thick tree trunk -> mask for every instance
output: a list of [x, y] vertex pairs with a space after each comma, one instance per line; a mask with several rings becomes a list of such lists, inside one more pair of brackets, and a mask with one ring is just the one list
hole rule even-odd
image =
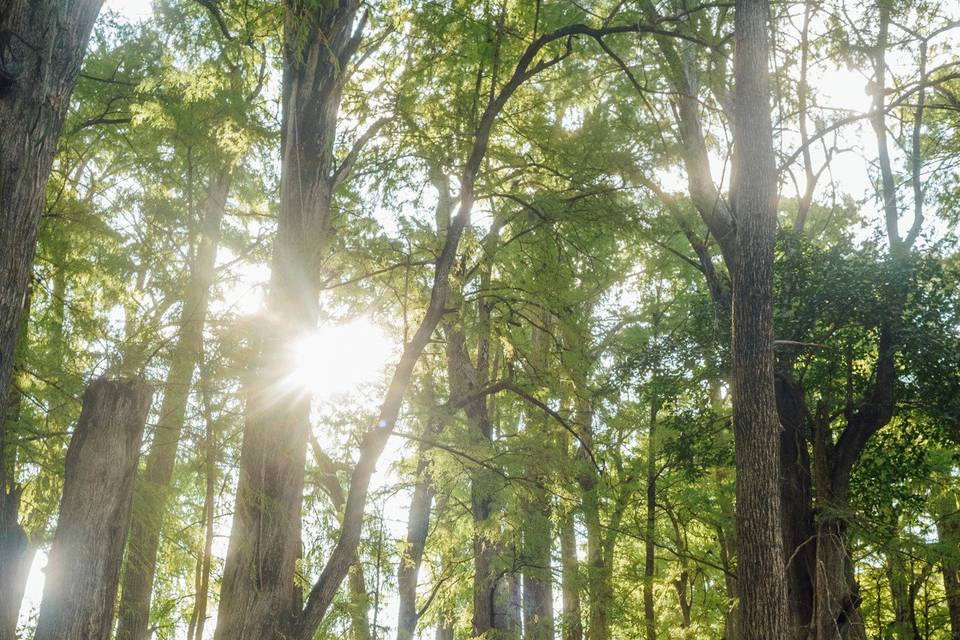
[[6, 406], [6, 393], [9, 386], [24, 300], [31, 270], [45, 190], [57, 143], [93, 25], [104, 0], [7, 0], [0, 9], [0, 129], [5, 134], [0, 156], [0, 293], [0, 406]]
[[142, 380], [116, 381], [101, 379], [92, 383], [84, 395], [82, 410], [66, 455], [64, 487], [57, 527], [51, 547], [42, 602], [35, 636], [36, 640], [105, 640], [109, 637], [124, 544], [128, 529], [137, 465], [145, 422], [153, 394]]
[[164, 387], [164, 396], [142, 478], [136, 487], [133, 517], [123, 574], [117, 634], [117, 640], [146, 640], [149, 634], [149, 620], [151, 596], [163, 521], [167, 510], [168, 494], [186, 414], [186, 409], [194, 374], [201, 350], [210, 289], [215, 279], [215, 264], [231, 176], [225, 170], [211, 178], [203, 208], [203, 219], [195, 258], [184, 294], [177, 341], [174, 347]]
[[[216, 640], [256, 640], [289, 637], [301, 611], [302, 593], [297, 585], [296, 564], [301, 554], [301, 517], [311, 398], [302, 381], [290, 378], [290, 350], [299, 338], [316, 329], [321, 262], [331, 234], [331, 199], [339, 177], [333, 154], [338, 114], [348, 64], [359, 43], [359, 34], [352, 33], [358, 2], [349, 0], [328, 11], [325, 4], [288, 0], [284, 4], [284, 58], [282, 116], [280, 209], [267, 307], [261, 332], [259, 358], [249, 381], [245, 423], [233, 524], [224, 568]], [[354, 552], [344, 555], [340, 581], [347, 571]]]
[[815, 598], [814, 619], [814, 629], [816, 640], [856, 640], [865, 638], [865, 631], [859, 610], [860, 599], [853, 575], [853, 568], [847, 547], [847, 527], [844, 519], [823, 517], [817, 526]]
[[[8, 0], [0, 6], [0, 128], [4, 140], [0, 148], [0, 407], [5, 409], [12, 376], [14, 357], [21, 325], [46, 187], [57, 143], [93, 25], [103, 0]], [[15, 633], [16, 615], [24, 589], [20, 585], [26, 548], [25, 534], [18, 524], [19, 488], [5, 481], [11, 475], [5, 468], [5, 456], [0, 455], [0, 556], [0, 640], [12, 639]], [[3, 435], [6, 415], [0, 410], [0, 443], [7, 442]]]
[[576, 540], [575, 521], [572, 513], [567, 513], [560, 521], [560, 545], [562, 572], [561, 582], [563, 615], [561, 622], [562, 640], [583, 640], [583, 632], [580, 596], [580, 571]]
[[772, 297], [773, 287], [773, 252], [776, 223], [777, 182], [773, 150], [768, 77], [768, 33], [769, 3], [765, 0], [737, 0], [735, 23], [735, 116], [732, 202], [736, 218], [736, 254], [733, 261], [733, 312], [732, 337], [733, 412], [735, 434], [737, 481], [736, 489], [737, 557], [739, 597], [739, 639], [744, 640], [765, 640], [788, 637], [787, 592], [780, 515], [780, 426], [777, 418], [774, 379]]
[[[5, 572], [0, 574], [0, 640], [15, 640], [19, 611], [26, 587], [30, 567], [37, 550], [36, 546], [30, 543], [27, 533], [19, 521], [19, 509], [23, 488], [16, 480], [18, 451], [16, 435], [10, 426], [19, 424], [22, 408], [22, 395], [12, 384], [7, 398], [8, 404], [0, 419], [6, 419], [7, 427], [0, 432], [0, 456], [4, 459], [0, 467], [4, 475], [0, 477], [0, 506], [3, 510], [0, 514], [0, 568]], [[23, 347], [32, 296], [28, 292], [18, 344]]]

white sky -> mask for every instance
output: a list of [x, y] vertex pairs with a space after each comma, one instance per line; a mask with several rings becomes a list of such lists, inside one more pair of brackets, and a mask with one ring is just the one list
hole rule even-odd
[[152, 0], [106, 0], [104, 6], [104, 10], [112, 11], [123, 16], [130, 21], [138, 21], [147, 18], [152, 12]]

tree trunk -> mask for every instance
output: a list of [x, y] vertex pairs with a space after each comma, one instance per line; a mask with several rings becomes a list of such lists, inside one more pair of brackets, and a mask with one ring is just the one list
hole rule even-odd
[[[3, 133], [3, 143], [0, 147], [0, 409], [8, 406], [7, 396], [12, 377], [14, 358], [21, 326], [46, 187], [62, 125], [94, 22], [103, 0], [7, 0], [0, 8], [0, 129]], [[26, 536], [18, 523], [20, 489], [5, 480], [13, 474], [7, 470], [5, 456], [0, 455], [0, 581], [0, 640], [13, 639], [15, 635], [16, 617], [23, 591], [22, 580], [26, 549]], [[0, 444], [8, 442], [4, 435], [5, 411], [0, 411]]]
[[[418, 620], [416, 598], [419, 573], [429, 527], [430, 513], [434, 492], [428, 468], [429, 460], [421, 449], [416, 474], [416, 481], [408, 515], [406, 543], [399, 562], [397, 580], [399, 601], [398, 606], [397, 640], [413, 640]], [[428, 435], [434, 435], [437, 430], [431, 422], [427, 429]]]
[[580, 595], [580, 572], [576, 540], [575, 522], [573, 513], [567, 513], [560, 521], [560, 542], [562, 573], [562, 582], [561, 580], [563, 616], [561, 621], [562, 625], [562, 640], [583, 640]]
[[645, 550], [643, 592], [645, 631], [647, 640], [656, 640], [656, 626], [653, 587], [655, 572], [656, 497], [656, 481], [658, 473], [656, 464], [657, 456], [657, 444], [656, 421], [658, 410], [657, 400], [651, 402], [646, 467], [646, 512], [644, 538], [644, 546]]
[[128, 528], [138, 459], [145, 422], [153, 394], [142, 380], [115, 381], [100, 379], [92, 383], [84, 395], [83, 406], [66, 455], [64, 487], [57, 527], [51, 547], [42, 602], [35, 636], [36, 640], [105, 640], [109, 637], [124, 544]]
[[[31, 544], [27, 533], [19, 521], [19, 508], [23, 487], [17, 483], [16, 474], [18, 451], [16, 435], [9, 427], [20, 423], [22, 407], [22, 395], [11, 381], [11, 388], [7, 397], [8, 404], [0, 419], [6, 419], [7, 428], [0, 432], [0, 456], [4, 460], [0, 468], [4, 475], [0, 477], [0, 506], [3, 510], [0, 514], [0, 567], [5, 573], [0, 573], [0, 640], [15, 640], [19, 611], [25, 591], [30, 567], [37, 550], [36, 545]], [[24, 345], [32, 296], [28, 290], [18, 343], [21, 349]]]
[[211, 567], [216, 505], [215, 489], [218, 473], [217, 429], [210, 407], [208, 395], [209, 390], [201, 364], [200, 386], [204, 419], [206, 427], [205, 458], [205, 489], [203, 515], [205, 529], [202, 549], [198, 559], [195, 586], [195, 602], [188, 631], [187, 640], [202, 640], [206, 621]]
[[[943, 550], [940, 561], [951, 631], [951, 640], [960, 640], [960, 495], [955, 490], [949, 489], [938, 502], [937, 509], [937, 529], [939, 542]], [[946, 480], [950, 482], [956, 482], [956, 478], [951, 476]]]
[[146, 640], [149, 634], [149, 620], [151, 596], [163, 521], [167, 510], [168, 494], [186, 414], [186, 409], [194, 374], [201, 350], [210, 289], [215, 279], [215, 265], [222, 223], [229, 189], [230, 173], [222, 171], [211, 179], [203, 209], [203, 217], [196, 255], [184, 294], [177, 342], [173, 349], [164, 387], [165, 392], [143, 475], [135, 491], [134, 510], [122, 581], [117, 640]]
[[806, 437], [809, 427], [803, 390], [786, 371], [779, 371], [776, 377], [776, 391], [778, 415], [783, 429], [780, 440], [781, 446], [780, 473], [781, 487], [782, 525], [786, 563], [791, 636], [795, 640], [805, 640], [808, 636], [813, 615], [814, 590], [817, 542], [815, 521], [812, 507], [811, 466]]
[[888, 577], [894, 614], [894, 619], [890, 625], [893, 637], [899, 640], [918, 640], [919, 632], [916, 615], [915, 598], [915, 591], [913, 583], [913, 572], [897, 549], [891, 549], [888, 554]]
[[865, 639], [865, 632], [859, 609], [860, 599], [853, 575], [853, 568], [847, 547], [847, 527], [845, 519], [829, 517], [823, 517], [817, 528], [815, 597], [814, 628], [817, 640], [832, 640]]
[[0, 131], [4, 131], [4, 143], [0, 152], [0, 296], [0, 406], [6, 407], [6, 394], [9, 386], [24, 300], [30, 275], [46, 186], [57, 143], [93, 25], [103, 0], [8, 0], [0, 10]]
[[736, 491], [737, 552], [740, 640], [784, 638], [788, 637], [786, 583], [783, 539], [780, 525], [779, 432], [774, 385], [772, 296], [773, 288], [773, 252], [776, 223], [777, 182], [772, 139], [768, 74], [768, 32], [769, 4], [767, 0], [737, 0], [735, 24], [735, 111], [732, 203], [736, 218], [736, 254], [733, 261], [733, 311], [732, 334], [733, 412], [735, 436], [737, 480]]
[[554, 632], [552, 574], [552, 546], [553, 536], [549, 500], [546, 492], [538, 487], [532, 487], [533, 499], [526, 504], [522, 529], [523, 597], [523, 628], [525, 640], [552, 640]]
[[[352, 32], [358, 1], [349, 0], [328, 11], [325, 4], [288, 0], [284, 4], [284, 68], [283, 72], [280, 206], [267, 307], [259, 340], [259, 357], [250, 379], [233, 524], [223, 573], [216, 640], [255, 640], [288, 637], [301, 611], [302, 593], [297, 585], [296, 564], [301, 554], [301, 517], [311, 397], [300, 381], [290, 379], [290, 345], [316, 328], [322, 260], [331, 234], [331, 199], [339, 177], [333, 154], [339, 108], [349, 62], [359, 43], [359, 35]], [[343, 558], [343, 577], [354, 555], [353, 550]]]
[[610, 622], [607, 614], [613, 603], [612, 576], [603, 553], [604, 541], [602, 524], [600, 520], [598, 499], [595, 488], [583, 496], [584, 521], [586, 526], [587, 541], [588, 584], [590, 597], [589, 606], [589, 624], [587, 634], [588, 640], [610, 640]]

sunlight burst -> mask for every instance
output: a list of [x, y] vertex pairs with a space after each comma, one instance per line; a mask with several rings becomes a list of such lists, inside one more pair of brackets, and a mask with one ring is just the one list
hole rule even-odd
[[354, 391], [363, 386], [375, 382], [392, 359], [394, 346], [382, 329], [371, 322], [369, 318], [361, 317], [343, 324], [326, 326], [297, 340], [293, 346], [293, 370], [290, 377], [292, 384], [310, 391], [315, 398], [324, 399]]

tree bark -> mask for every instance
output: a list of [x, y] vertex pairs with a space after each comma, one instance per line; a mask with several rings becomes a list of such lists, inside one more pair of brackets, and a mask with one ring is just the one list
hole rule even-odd
[[573, 513], [567, 513], [560, 521], [560, 540], [562, 575], [561, 581], [563, 616], [561, 622], [562, 640], [583, 640], [583, 632], [580, 596], [580, 585], [581, 581], [576, 539], [575, 522]]
[[[418, 618], [416, 596], [419, 573], [429, 528], [430, 514], [434, 491], [429, 472], [429, 461], [424, 450], [420, 451], [416, 475], [416, 481], [408, 515], [406, 545], [403, 550], [398, 565], [397, 585], [398, 591], [398, 609], [397, 640], [412, 640], [415, 634]], [[427, 429], [428, 437], [436, 434], [439, 430], [432, 421]]]
[[816, 527], [812, 506], [811, 463], [807, 447], [807, 433], [810, 429], [803, 390], [786, 371], [778, 371], [775, 382], [778, 414], [782, 426], [780, 463], [782, 522], [788, 591], [791, 638], [805, 640], [810, 632], [813, 611], [817, 540]]
[[645, 629], [647, 640], [656, 640], [656, 626], [653, 587], [655, 572], [656, 497], [656, 482], [658, 473], [656, 465], [657, 455], [656, 434], [656, 420], [658, 409], [655, 399], [651, 404], [646, 467], [646, 511], [644, 537], [644, 570], [643, 593]]
[[115, 381], [100, 379], [92, 382], [84, 396], [83, 406], [66, 455], [64, 487], [57, 527], [51, 547], [42, 602], [35, 636], [36, 640], [106, 640], [110, 634], [123, 548], [128, 528], [138, 459], [145, 422], [153, 394], [144, 382], [138, 379]]
[[[339, 176], [333, 153], [340, 104], [349, 62], [359, 45], [360, 31], [352, 32], [359, 2], [349, 0], [328, 11], [326, 4], [289, 0], [283, 3], [284, 21], [280, 208], [267, 306], [259, 340], [259, 355], [249, 384], [233, 524], [223, 575], [216, 633], [217, 640], [286, 638], [300, 613], [302, 595], [296, 581], [296, 563], [301, 554], [301, 517], [311, 398], [300, 381], [290, 379], [290, 345], [316, 328], [322, 260], [331, 235], [331, 201]], [[351, 550], [342, 569], [344, 576], [354, 554]]]
[[774, 383], [772, 296], [773, 290], [773, 253], [776, 223], [777, 181], [773, 150], [768, 77], [768, 33], [769, 3], [765, 0], [737, 0], [735, 22], [735, 111], [732, 203], [736, 219], [736, 254], [733, 261], [733, 312], [732, 333], [733, 407], [737, 478], [736, 492], [737, 558], [739, 597], [739, 639], [744, 640], [764, 640], [788, 637], [787, 598], [783, 538], [780, 525], [780, 428], [777, 416]]
[[185, 289], [177, 342], [174, 346], [164, 387], [165, 392], [142, 478], [135, 489], [134, 510], [122, 581], [117, 640], [146, 640], [149, 634], [149, 620], [151, 597], [163, 522], [167, 510], [168, 494], [186, 414], [186, 409], [194, 374], [201, 350], [210, 289], [215, 280], [215, 264], [231, 176], [225, 169], [212, 177], [203, 207], [203, 216], [196, 254]]
[[[9, 0], [0, 7], [0, 129], [3, 133], [3, 143], [0, 149], [0, 408], [0, 443], [8, 443], [4, 436], [8, 393], [12, 377], [14, 358], [21, 326], [46, 187], [57, 143], [93, 25], [103, 0]], [[26, 549], [26, 536], [18, 523], [20, 488], [5, 481], [13, 474], [6, 469], [5, 455], [0, 455], [0, 551], [0, 640], [15, 638], [16, 617], [23, 591], [21, 583]]]
[[[943, 549], [940, 559], [940, 564], [950, 622], [951, 640], [960, 640], [960, 497], [955, 490], [948, 489], [939, 501], [937, 512], [937, 529], [939, 542]], [[956, 482], [955, 478], [950, 476], [947, 482]]]

